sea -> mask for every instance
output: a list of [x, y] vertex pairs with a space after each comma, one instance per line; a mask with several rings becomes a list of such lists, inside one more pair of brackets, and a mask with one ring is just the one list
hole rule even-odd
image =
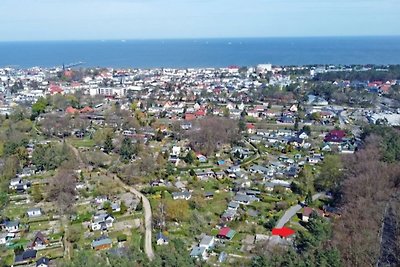
[[82, 62], [77, 66], [86, 67], [142, 68], [195, 68], [239, 66], [254, 66], [258, 64], [269, 63], [276, 65], [345, 64], [376, 64], [380, 65], [393, 64], [400, 64], [400, 36], [387, 36], [385, 37], [342, 37], [254, 38], [193, 39], [139, 40], [108, 40], [86, 41], [0, 42], [0, 67], [28, 68], [36, 66], [45, 67], [71, 66], [75, 63]]

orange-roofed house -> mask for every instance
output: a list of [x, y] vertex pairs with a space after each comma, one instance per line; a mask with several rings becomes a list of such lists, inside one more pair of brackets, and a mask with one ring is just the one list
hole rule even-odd
[[88, 106], [86, 106], [80, 110], [80, 113], [90, 113], [94, 112], [94, 109]]
[[255, 132], [256, 127], [255, 126], [253, 123], [248, 123], [246, 124], [247, 132], [250, 134], [254, 134]]
[[206, 114], [206, 110], [205, 108], [201, 108], [199, 109], [195, 112], [195, 116], [198, 117], [204, 117]]
[[188, 121], [195, 120], [196, 118], [195, 114], [191, 113], [186, 113], [185, 116], [185, 120]]
[[50, 84], [49, 90], [51, 95], [58, 94], [63, 94], [64, 92], [64, 91], [60, 86], [52, 84], [51, 86]]
[[79, 110], [74, 108], [71, 106], [70, 106], [66, 108], [66, 112], [67, 114], [71, 114], [71, 115], [79, 113]]

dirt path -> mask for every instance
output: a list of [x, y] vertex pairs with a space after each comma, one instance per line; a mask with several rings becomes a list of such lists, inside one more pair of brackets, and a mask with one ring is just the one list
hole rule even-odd
[[[149, 260], [153, 260], [154, 258], [154, 253], [152, 245], [152, 215], [151, 206], [149, 201], [144, 195], [134, 188], [133, 187], [126, 184], [121, 180], [117, 177], [115, 177], [115, 178], [120, 184], [124, 189], [134, 194], [137, 198], [142, 200], [144, 212], [145, 240], [145, 245], [144, 250]], [[81, 167], [84, 165], [79, 153], [79, 152], [75, 147], [70, 144], [67, 143], [74, 153]]]
[[131, 186], [130, 186], [126, 184], [117, 177], [115, 179], [117, 180], [124, 189], [132, 193], [138, 198], [142, 200], [145, 220], [144, 219], [145, 233], [145, 245], [144, 249], [147, 256], [148, 256], [149, 260], [153, 260], [154, 258], [154, 254], [152, 244], [152, 215], [151, 206], [149, 200], [141, 193]]

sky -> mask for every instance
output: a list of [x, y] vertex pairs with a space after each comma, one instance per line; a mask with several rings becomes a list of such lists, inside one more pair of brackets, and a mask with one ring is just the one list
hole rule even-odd
[[249, 37], [298, 37], [321, 36], [360, 36], [400, 35], [398, 17], [400, 13], [400, 0], [0, 0], [0, 41], [66, 40], [90, 40], [202, 38]]

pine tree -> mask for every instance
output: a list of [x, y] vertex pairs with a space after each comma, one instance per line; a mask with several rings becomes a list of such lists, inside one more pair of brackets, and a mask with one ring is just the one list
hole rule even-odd
[[134, 148], [131, 141], [128, 137], [125, 137], [122, 142], [120, 150], [120, 154], [122, 159], [125, 160], [130, 160], [132, 157], [134, 153]]
[[114, 148], [113, 144], [112, 137], [109, 133], [108, 135], [107, 133], [106, 138], [104, 142], [104, 152], [106, 153], [110, 153]]
[[308, 191], [307, 195], [305, 199], [305, 202], [307, 206], [311, 205], [313, 201], [312, 200], [312, 196], [311, 191]]

